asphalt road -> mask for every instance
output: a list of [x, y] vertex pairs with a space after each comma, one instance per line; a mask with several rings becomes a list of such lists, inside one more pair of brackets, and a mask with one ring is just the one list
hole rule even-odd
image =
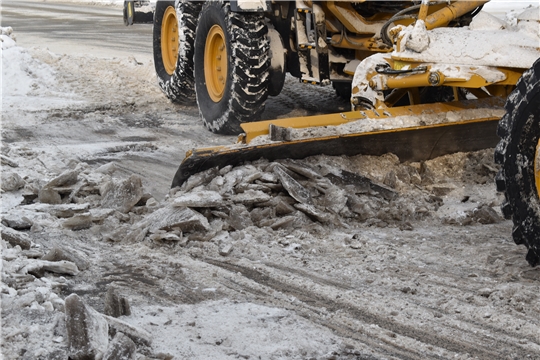
[[140, 57], [152, 57], [152, 25], [144, 24], [126, 27], [123, 22], [122, 8], [115, 6], [104, 6], [54, 2], [53, 3], [22, 0], [3, 0], [1, 4], [1, 18], [0, 23], [2, 27], [10, 26], [15, 30], [18, 44], [26, 48], [35, 47], [45, 47], [54, 53], [75, 55], [85, 53], [100, 57], [109, 57], [113, 54], [120, 56], [131, 54]]

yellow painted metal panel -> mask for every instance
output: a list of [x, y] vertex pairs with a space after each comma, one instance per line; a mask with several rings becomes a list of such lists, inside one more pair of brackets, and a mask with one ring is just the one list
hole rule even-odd
[[314, 116], [306, 117], [300, 117], [265, 121], [246, 123], [240, 125], [246, 134], [243, 141], [249, 144], [255, 137], [268, 134], [270, 124], [281, 127], [304, 128], [326, 126], [335, 126], [358, 120], [367, 119], [384, 119], [393, 117], [444, 113], [451, 112], [458, 112], [461, 110], [490, 107], [501, 107], [505, 100], [497, 97], [473, 101], [458, 101], [446, 103], [425, 104], [399, 107], [389, 108], [382, 110], [375, 110], [355, 111]]

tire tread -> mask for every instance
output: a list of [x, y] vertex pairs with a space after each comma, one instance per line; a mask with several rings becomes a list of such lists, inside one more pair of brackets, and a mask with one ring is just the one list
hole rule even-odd
[[504, 193], [506, 199], [501, 207], [503, 214], [507, 219], [511, 218], [514, 224], [512, 235], [515, 243], [525, 245], [528, 250], [526, 259], [532, 267], [540, 264], [540, 200], [535, 186], [534, 171], [534, 154], [540, 135], [540, 58], [529, 70], [525, 71], [513, 91], [509, 96], [505, 105], [506, 113], [498, 124], [497, 134], [502, 137], [494, 152], [495, 162], [501, 165], [501, 169], [496, 178], [497, 190]]
[[207, 7], [220, 5], [227, 24], [227, 31], [230, 37], [231, 44], [230, 64], [232, 65], [231, 74], [234, 80], [227, 91], [230, 95], [226, 109], [215, 119], [205, 117], [203, 108], [210, 104], [204, 104], [199, 96], [196, 97], [199, 104], [199, 111], [204, 124], [211, 131], [222, 134], [238, 134], [242, 132], [240, 125], [245, 122], [257, 121], [264, 110], [265, 102], [268, 96], [269, 72], [270, 67], [268, 30], [263, 13], [236, 13], [232, 12], [228, 3], [217, 1], [207, 1], [201, 11], [201, 17]]

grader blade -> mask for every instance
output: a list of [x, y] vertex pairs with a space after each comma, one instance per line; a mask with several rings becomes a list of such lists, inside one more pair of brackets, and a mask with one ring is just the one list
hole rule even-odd
[[[421, 161], [452, 153], [474, 151], [495, 147], [499, 140], [496, 131], [498, 122], [504, 113], [504, 98], [490, 98], [486, 99], [398, 107], [382, 110], [355, 111], [335, 114], [247, 123], [242, 125], [245, 133], [236, 145], [196, 149], [188, 152], [176, 173], [172, 183], [172, 187], [180, 186], [192, 175], [211, 168], [238, 164], [263, 158], [270, 161], [287, 158], [298, 159], [321, 154], [333, 156], [345, 155], [352, 156], [360, 154], [378, 156], [390, 153], [397, 155], [401, 161]], [[375, 119], [383, 125], [395, 120], [409, 120], [412, 118], [425, 119], [412, 126], [356, 132], [356, 128], [361, 129], [364, 122]], [[270, 128], [277, 129], [283, 140], [271, 140], [269, 134]]]

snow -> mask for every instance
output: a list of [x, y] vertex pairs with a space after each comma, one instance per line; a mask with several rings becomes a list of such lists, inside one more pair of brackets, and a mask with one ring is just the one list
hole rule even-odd
[[386, 89], [385, 77], [376, 75], [369, 78], [368, 74], [372, 73], [377, 65], [387, 63], [389, 58], [398, 61], [423, 63], [434, 71], [440, 72], [444, 77], [456, 81], [467, 81], [477, 74], [490, 83], [504, 80], [507, 76], [496, 67], [529, 69], [539, 56], [538, 45], [540, 41], [540, 7], [530, 7], [515, 14], [515, 25], [482, 11], [478, 14], [467, 27], [426, 29], [424, 21], [418, 21], [406, 27], [399, 25], [393, 29], [398, 38], [393, 52], [389, 54], [379, 53], [364, 59], [356, 68], [352, 84], [352, 97], [367, 102], [372, 105], [383, 101], [384, 93], [375, 89]]
[[383, 53], [379, 53], [371, 56], [361, 61], [356, 68], [351, 86], [353, 96], [356, 94], [362, 94], [362, 97], [368, 100], [371, 104], [375, 104], [377, 100], [384, 101], [383, 93], [375, 90], [370, 86], [367, 75], [374, 67], [380, 64], [386, 64], [388, 55]]
[[538, 1], [531, 1], [515, 0], [511, 1], [501, 0], [492, 0], [483, 6], [483, 11], [484, 11], [494, 15], [503, 20], [514, 25], [516, 24], [516, 18], [518, 14], [523, 12], [523, 9], [538, 6]]
[[[150, 241], [113, 243], [105, 239], [104, 230], [119, 230], [121, 224], [133, 229], [146, 214], [120, 214], [97, 206], [99, 189], [114, 179], [128, 178], [137, 169], [131, 159], [142, 158], [146, 171], [157, 178], [143, 179], [148, 193], [170, 181], [170, 175], [153, 172], [153, 163], [165, 162], [166, 149], [174, 153], [178, 161], [178, 135], [188, 131], [185, 148], [198, 145], [192, 138], [201, 134], [177, 125], [182, 113], [196, 112], [189, 108], [171, 108], [156, 89], [151, 62], [142, 65], [130, 58], [100, 59], [52, 53], [44, 49], [27, 49], [17, 45], [15, 32], [2, 27], [2, 154], [17, 161], [18, 167], [1, 166], [19, 174], [26, 184], [23, 189], [1, 193], [2, 219], [15, 218], [31, 225], [21, 232], [33, 240], [27, 251], [2, 239], [2, 356], [6, 359], [66, 359], [67, 335], [65, 330], [64, 299], [71, 293], [80, 293], [91, 306], [102, 311], [103, 283], [115, 284], [128, 293], [134, 314], [120, 319], [152, 333], [153, 345], [137, 357], [164, 358], [167, 353], [179, 358], [214, 359], [242, 358], [289, 359], [353, 357], [397, 357], [390, 349], [408, 349], [422, 357], [466, 358], [470, 340], [479, 347], [495, 338], [505, 347], [534, 356], [540, 353], [538, 329], [538, 271], [526, 267], [522, 247], [516, 247], [510, 238], [511, 222], [465, 226], [480, 204], [497, 210], [502, 200], [494, 191], [492, 153], [458, 154], [419, 164], [400, 164], [391, 154], [383, 157], [315, 157], [305, 163], [333, 174], [346, 169], [364, 174], [380, 183], [393, 176], [402, 199], [392, 207], [376, 207], [386, 201], [371, 197], [366, 206], [373, 206], [374, 220], [389, 219], [388, 213], [409, 217], [414, 229], [407, 231], [377, 221], [348, 229], [321, 226], [317, 222], [289, 231], [252, 226], [240, 231], [222, 231], [212, 240], [193, 241], [186, 247]], [[67, 169], [79, 169], [85, 185], [81, 188], [93, 217], [104, 221], [87, 230], [74, 231], [61, 227], [65, 220], [52, 214], [52, 207], [20, 205], [24, 194], [41, 187]], [[90, 270], [75, 269], [67, 260], [55, 261], [77, 275], [47, 273], [40, 277], [27, 273], [50, 264], [38, 258], [58, 245], [90, 262]], [[391, 123], [365, 121], [348, 125], [363, 129], [383, 129], [399, 124], [413, 126], [423, 119], [402, 117]], [[200, 188], [187, 194], [181, 205], [219, 202], [220, 196]], [[223, 185], [234, 187], [240, 174], [253, 174], [254, 168], [221, 173]], [[180, 202], [179, 197], [170, 198], [167, 188], [143, 207], [149, 211], [167, 201]], [[436, 190], [444, 205], [422, 209]], [[428, 341], [415, 338], [424, 328], [442, 337]], [[134, 109], [121, 91], [138, 100], [145, 110]], [[277, 178], [266, 171], [259, 180], [277, 184]], [[233, 251], [220, 256], [220, 245], [231, 244]], [[119, 0], [87, 1], [91, 3], [119, 5]], [[328, 200], [340, 210], [337, 194]], [[425, 222], [421, 220], [424, 210], [433, 214]], [[172, 129], [173, 136], [167, 137], [162, 128]], [[73, 209], [86, 211], [84, 202]], [[247, 191], [249, 198], [262, 193]], [[455, 349], [462, 343], [466, 350]]]
[[13, 34], [9, 35], [11, 28], [2, 28], [2, 35], [0, 35], [0, 39], [2, 43], [2, 59], [1, 63], [2, 69], [2, 105], [3, 109], [16, 107], [23, 102], [25, 109], [30, 111], [41, 110], [60, 105], [65, 105], [76, 101], [75, 96], [71, 94], [63, 88], [58, 86], [58, 80], [55, 70], [50, 66], [37, 60], [30, 55], [27, 50], [16, 45]]
[[509, 24], [505, 21], [496, 17], [488, 12], [482, 11], [475, 16], [469, 27], [472, 30], [502, 30], [507, 28]]
[[529, 69], [538, 57], [538, 44], [540, 40], [539, 7], [527, 10], [529, 19], [534, 17], [535, 21], [524, 20], [513, 26], [489, 15], [481, 15], [474, 18], [470, 27], [458, 28], [437, 28], [428, 32], [418, 21], [416, 26], [410, 26], [403, 30], [399, 36], [402, 40], [398, 43], [397, 50], [391, 55], [395, 59], [402, 59], [406, 61], [415, 61], [440, 64], [515, 67], [513, 68]]
[[[314, 327], [309, 321], [283, 309], [248, 303], [233, 304], [227, 301], [219, 300], [197, 305], [183, 305], [173, 308], [166, 308], [159, 306], [151, 306], [134, 309], [133, 316], [124, 319], [134, 325], [147, 329], [155, 327], [153, 346], [157, 352], [174, 354], [178, 358], [203, 359], [229, 359], [257, 357], [263, 355], [265, 359], [281, 358], [294, 359], [308, 358], [314, 356], [329, 355], [340, 347], [340, 339], [333, 335], [329, 330], [322, 327]], [[289, 341], [296, 338], [294, 342]]]
[[430, 38], [427, 31], [424, 20], [419, 20], [415, 22], [414, 26], [409, 27], [401, 32], [402, 40], [402, 46], [415, 52], [420, 53], [427, 49], [430, 44]]

